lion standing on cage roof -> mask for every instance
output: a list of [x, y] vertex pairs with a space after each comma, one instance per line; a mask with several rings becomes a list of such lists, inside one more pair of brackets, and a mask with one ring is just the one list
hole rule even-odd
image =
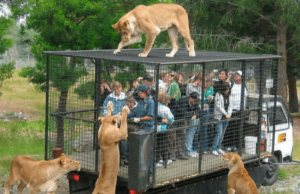
[[114, 51], [114, 55], [120, 52], [123, 47], [142, 41], [142, 34], [146, 34], [146, 43], [144, 51], [137, 56], [142, 57], [147, 57], [151, 49], [155, 39], [158, 34], [162, 31], [168, 30], [169, 37], [172, 45], [172, 51], [168, 54], [165, 55], [168, 57], [173, 57], [178, 50], [178, 32], [182, 35], [185, 41], [186, 47], [189, 52], [190, 58], [195, 56], [194, 46], [194, 42], [190, 36], [188, 14], [182, 6], [175, 4], [155, 4], [148, 6], [140, 5], [135, 8], [122, 17], [120, 19], [117, 23], [111, 26], [121, 35], [122, 41], [119, 43], [118, 48]]

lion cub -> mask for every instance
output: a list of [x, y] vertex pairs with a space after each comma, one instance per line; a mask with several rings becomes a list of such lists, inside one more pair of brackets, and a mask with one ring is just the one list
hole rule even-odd
[[19, 155], [14, 158], [11, 163], [9, 177], [5, 185], [5, 194], [9, 194], [9, 188], [19, 180], [21, 180], [20, 184], [18, 187], [18, 193], [21, 194], [26, 185], [29, 190], [30, 194], [35, 194], [39, 191], [45, 192], [50, 194], [51, 193], [55, 193], [57, 189], [57, 179], [61, 177], [67, 173], [74, 170], [80, 170], [80, 162], [76, 161], [62, 153], [59, 158], [48, 161], [38, 161], [24, 155]]
[[238, 154], [232, 153], [226, 153], [222, 155], [223, 159], [227, 164], [229, 169], [228, 180], [228, 194], [233, 194], [237, 193], [238, 194], [258, 194], [258, 191], [256, 185], [249, 175], [246, 169], [245, 168], [240, 156]]
[[114, 51], [114, 55], [115, 54], [119, 53], [123, 47], [142, 41], [142, 34], [146, 34], [146, 42], [144, 51], [137, 56], [142, 57], [147, 57], [151, 49], [155, 39], [158, 34], [162, 31], [167, 30], [169, 35], [170, 40], [172, 45], [172, 51], [168, 54], [165, 55], [168, 57], [173, 57], [178, 50], [178, 32], [182, 35], [185, 41], [186, 47], [189, 52], [190, 58], [195, 56], [194, 46], [194, 42], [190, 36], [189, 23], [188, 16], [184, 8], [179, 5], [173, 4], [155, 4], [148, 6], [140, 5], [135, 8], [119, 19], [117, 23], [111, 26], [121, 35], [122, 40], [119, 44], [117, 50]]

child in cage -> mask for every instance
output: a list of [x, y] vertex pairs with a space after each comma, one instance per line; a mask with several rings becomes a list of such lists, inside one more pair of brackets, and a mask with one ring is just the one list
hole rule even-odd
[[213, 141], [212, 150], [212, 154], [217, 156], [219, 154], [223, 154], [225, 153], [221, 148], [222, 141], [232, 113], [232, 99], [230, 94], [231, 94], [230, 90], [231, 90], [229, 83], [225, 82], [224, 82], [216, 93], [214, 103], [214, 113], [215, 117], [213, 118], [218, 121], [216, 124], [216, 133], [217, 133]]
[[[167, 141], [168, 137], [169, 136], [173, 136], [173, 132], [164, 132], [162, 131], [164, 131], [168, 130], [174, 121], [174, 117], [170, 109], [167, 105], [168, 105], [171, 99], [169, 95], [169, 94], [166, 93], [164, 89], [159, 89], [158, 100], [158, 116], [162, 118], [162, 121], [157, 126], [157, 133], [156, 154], [157, 164], [156, 162], [156, 167], [162, 167], [164, 162], [167, 165], [171, 163], [172, 163], [172, 161], [168, 154], [173, 147], [172, 142]], [[162, 132], [164, 133], [158, 133]]]

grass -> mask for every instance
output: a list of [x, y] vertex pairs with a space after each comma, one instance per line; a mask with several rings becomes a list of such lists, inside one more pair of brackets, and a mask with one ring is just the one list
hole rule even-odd
[[10, 161], [11, 163], [12, 158], [19, 154], [30, 155], [37, 159], [42, 159], [44, 154], [44, 128], [45, 126], [44, 121], [36, 121], [30, 122], [16, 121], [12, 121], [8, 123], [0, 123], [0, 172], [4, 173], [9, 171]]
[[[3, 87], [1, 87], [2, 96], [0, 96], [0, 102], [1, 106], [0, 113], [7, 116], [10, 116], [22, 111], [27, 117], [27, 121], [10, 120], [9, 122], [4, 123], [0, 119], [0, 176], [8, 173], [9, 171], [10, 163], [13, 157], [20, 154], [29, 155], [36, 159], [40, 160], [44, 158], [44, 145], [45, 113], [45, 93], [38, 90], [36, 88], [33, 84], [28, 83], [27, 79], [17, 76], [21, 69], [16, 69], [12, 78], [5, 81]], [[0, 185], [3, 185], [2, 181]]]
[[298, 176], [300, 173], [300, 165], [296, 165], [294, 166], [290, 166], [280, 167], [279, 173], [278, 175], [278, 179], [280, 180], [289, 179], [291, 177]]
[[2, 96], [0, 96], [0, 100], [12, 106], [19, 111], [23, 111], [24, 113], [33, 112], [38, 112], [37, 117], [38, 115], [38, 119], [44, 119], [45, 111], [45, 93], [40, 91], [35, 88], [39, 88], [30, 83], [27, 82], [29, 81], [25, 78], [19, 77], [18, 74], [21, 70], [22, 69], [16, 69], [13, 74], [13, 77], [5, 81], [2, 88], [1, 87]]
[[300, 113], [290, 113], [291, 117], [299, 117], [300, 115]]

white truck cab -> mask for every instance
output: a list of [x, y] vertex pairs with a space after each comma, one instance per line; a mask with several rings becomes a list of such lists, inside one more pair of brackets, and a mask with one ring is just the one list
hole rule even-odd
[[[272, 185], [276, 181], [278, 173], [279, 166], [272, 163], [288, 163], [292, 161], [293, 147], [293, 125], [292, 120], [283, 100], [282, 97], [276, 97], [276, 107], [275, 112], [274, 109], [275, 105], [274, 101], [275, 99], [272, 97], [264, 99], [262, 106], [263, 107], [262, 112], [263, 117], [261, 123], [261, 140], [266, 139], [265, 144], [265, 151], [270, 153], [274, 152], [274, 155], [263, 160], [267, 166], [266, 176], [264, 180], [263, 185]], [[257, 116], [255, 117], [250, 117], [248, 121], [249, 123], [257, 122]], [[275, 130], [275, 133], [272, 132]], [[250, 101], [251, 104], [251, 98]]]

